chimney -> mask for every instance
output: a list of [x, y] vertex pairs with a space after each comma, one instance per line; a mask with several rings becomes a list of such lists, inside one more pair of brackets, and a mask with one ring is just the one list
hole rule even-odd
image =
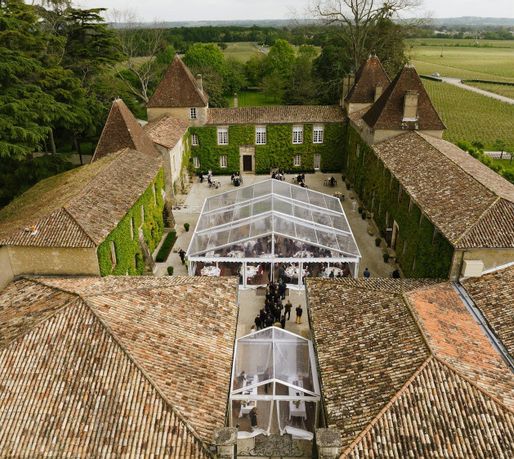
[[342, 84], [341, 105], [342, 107], [343, 105], [344, 99], [345, 99], [353, 85], [354, 85], [355, 80], [355, 76], [353, 74], [349, 74], [344, 77], [343, 76]]
[[203, 87], [203, 81], [202, 76], [201, 74], [197, 74], [196, 78], [197, 84], [199, 88], [202, 93], [204, 92]]
[[374, 102], [376, 102], [380, 96], [381, 96], [383, 91], [383, 87], [381, 86], [376, 86], [375, 89]]
[[412, 121], [418, 121], [418, 100], [419, 94], [417, 91], [409, 90], [405, 94], [404, 98], [403, 121], [407, 122]]
[[238, 97], [237, 93], [234, 93], [233, 106], [234, 108], [238, 108]]

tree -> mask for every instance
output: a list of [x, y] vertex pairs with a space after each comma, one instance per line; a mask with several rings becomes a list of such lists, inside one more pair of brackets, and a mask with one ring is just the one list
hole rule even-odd
[[288, 80], [292, 75], [295, 58], [295, 53], [294, 49], [286, 40], [278, 39], [274, 43], [266, 57], [264, 63], [264, 71], [266, 75], [277, 74], [281, 76], [284, 80]]
[[39, 82], [45, 71], [41, 61], [49, 44], [49, 37], [38, 29], [38, 21], [33, 9], [20, 0], [5, 0], [0, 11], [0, 156], [23, 158], [36, 149], [44, 142], [50, 130], [51, 115], [53, 111], [59, 108], [54, 98], [40, 87]]
[[286, 102], [289, 104], [313, 104], [317, 103], [317, 98], [316, 94], [318, 85], [313, 73], [313, 61], [317, 53], [315, 47], [308, 45], [302, 45], [299, 50], [298, 55], [295, 60], [291, 79], [287, 87], [286, 96]]
[[348, 49], [355, 72], [368, 54], [369, 38], [370, 33], [380, 21], [392, 18], [401, 12], [419, 5], [421, 0], [314, 0], [313, 8], [316, 15], [327, 23], [339, 26], [339, 35], [344, 44]]

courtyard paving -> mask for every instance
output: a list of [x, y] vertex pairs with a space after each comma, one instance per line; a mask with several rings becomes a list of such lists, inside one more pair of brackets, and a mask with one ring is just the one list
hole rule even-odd
[[[340, 175], [317, 172], [312, 174], [306, 174], [306, 184], [311, 189], [331, 195], [336, 192], [342, 193], [345, 197], [343, 207], [362, 256], [359, 268], [359, 277], [367, 266], [373, 277], [390, 277], [395, 265], [391, 263], [384, 263], [382, 248], [375, 246], [376, 230], [370, 219], [362, 220], [361, 215], [357, 212], [358, 204], [353, 207], [352, 202], [358, 199], [353, 191], [347, 189]], [[215, 180], [220, 182], [221, 186], [217, 189], [208, 187], [207, 182], [200, 183], [196, 177], [188, 194], [177, 196], [177, 204], [174, 210], [174, 214], [176, 222], [177, 240], [171, 254], [165, 263], [158, 263], [154, 270], [154, 275], [161, 276], [167, 274], [167, 266], [174, 266], [174, 275], [187, 275], [187, 268], [182, 264], [178, 255], [178, 249], [187, 250], [199, 217], [205, 199], [216, 194], [235, 189], [230, 180], [230, 176], [215, 176]], [[264, 175], [243, 175], [244, 186], [253, 184], [269, 178]], [[324, 180], [333, 175], [338, 180], [337, 186], [333, 187], [324, 186]], [[286, 174], [286, 182], [292, 183], [293, 174]], [[190, 223], [190, 228], [187, 233], [184, 228], [184, 223]]]

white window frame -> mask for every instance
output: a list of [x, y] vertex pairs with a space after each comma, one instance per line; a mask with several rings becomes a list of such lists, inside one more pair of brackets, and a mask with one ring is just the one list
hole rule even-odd
[[198, 135], [196, 134], [191, 134], [191, 145], [194, 146], [198, 146], [199, 144]]
[[267, 130], [265, 126], [256, 126], [255, 129], [255, 144], [258, 145], [266, 145], [267, 141]]
[[114, 241], [110, 241], [110, 250], [111, 262], [113, 269], [117, 264], [117, 259], [115, 242]]
[[131, 240], [134, 240], [134, 218], [135, 217], [131, 216], [130, 221], [130, 232]]
[[193, 165], [195, 169], [196, 167], [196, 169], [200, 168], [200, 161], [198, 156], [193, 156]]
[[301, 167], [301, 154], [296, 154], [293, 158], [293, 166], [296, 167]]
[[220, 155], [219, 160], [219, 167], [222, 168], [227, 168], [228, 166], [228, 155]]
[[220, 145], [229, 145], [229, 132], [228, 127], [225, 127], [221, 126], [217, 128], [217, 144]]
[[189, 110], [189, 115], [190, 119], [195, 120], [198, 118], [197, 108], [195, 107], [191, 107]]
[[303, 125], [297, 125], [292, 127], [292, 143], [296, 145], [301, 144], [303, 144], [304, 137], [303, 130]]
[[141, 215], [141, 225], [144, 224], [145, 220], [145, 210], [143, 205], [141, 205], [141, 211], [140, 209]]
[[324, 126], [322, 125], [314, 125], [313, 128], [313, 144], [323, 144], [324, 142]]
[[152, 185], [152, 190], [154, 202], [154, 205], [157, 205], [157, 201], [156, 186], [154, 182]]

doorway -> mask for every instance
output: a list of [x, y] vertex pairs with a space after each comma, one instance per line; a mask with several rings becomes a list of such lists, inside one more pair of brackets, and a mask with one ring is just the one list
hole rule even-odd
[[254, 172], [254, 168], [255, 146], [240, 146], [240, 170], [244, 173], [250, 173]]
[[399, 227], [396, 221], [394, 221], [393, 224], [393, 228], [391, 240], [391, 248], [394, 250], [396, 250], [396, 245], [398, 237]]

